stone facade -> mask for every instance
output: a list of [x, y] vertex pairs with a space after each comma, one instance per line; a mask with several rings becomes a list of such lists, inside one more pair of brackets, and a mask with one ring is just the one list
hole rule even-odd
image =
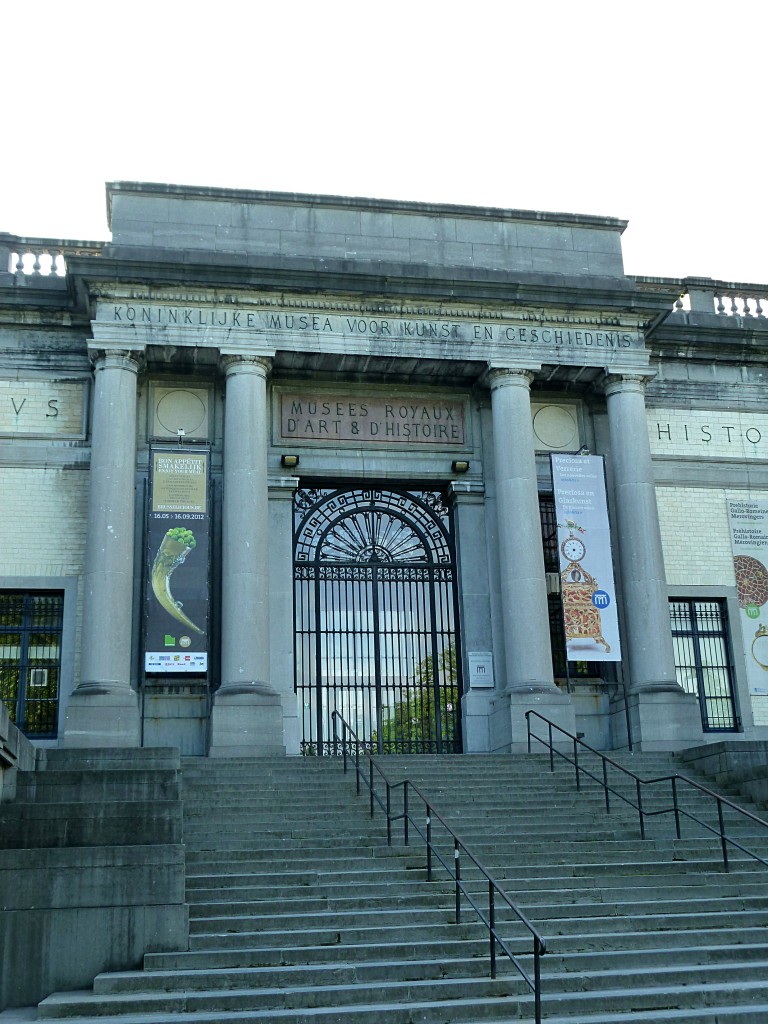
[[[449, 743], [444, 719], [456, 713], [458, 746], [466, 752], [524, 750], [526, 711], [533, 710], [602, 748], [676, 749], [705, 741], [768, 738], [768, 691], [759, 693], [737, 595], [727, 501], [768, 498], [765, 362], [768, 331], [759, 288], [627, 277], [622, 266], [620, 219], [121, 182], [107, 186], [112, 238], [107, 244], [0, 237], [0, 476], [4, 505], [0, 590], [4, 595], [63, 593], [56, 725], [32, 737], [39, 746], [176, 746], [191, 754], [314, 753], [329, 737], [331, 704], [343, 712], [363, 684], [345, 682], [352, 661], [359, 678], [377, 677], [365, 738], [377, 745], [397, 731], [398, 709], [424, 696], [394, 696], [393, 674], [417, 679], [454, 656], [431, 744]], [[604, 457], [621, 641], [621, 660], [565, 663], [557, 623], [561, 576], [542, 540], [543, 511], [553, 492], [549, 455], [583, 450]], [[293, 552], [301, 500], [313, 501], [326, 490], [395, 503], [376, 507], [380, 522], [421, 537], [407, 502], [436, 502], [435, 529], [451, 520], [450, 563], [430, 601], [456, 602], [443, 633], [435, 610], [350, 611], [359, 600], [388, 601], [396, 576], [378, 568], [397, 554], [383, 542], [354, 562], [374, 574], [353, 592], [350, 560], [344, 588], [328, 566], [304, 572]], [[178, 602], [179, 585], [196, 561], [192, 546], [168, 566], [162, 591], [148, 545], [155, 519], [153, 453], [206, 454], [205, 512], [171, 503], [168, 527], [205, 534], [209, 552], [202, 597], [206, 626], [194, 634], [196, 593]], [[730, 709], [721, 720], [706, 717], [707, 653], [685, 671], [676, 663], [691, 641], [670, 631], [669, 599], [719, 615], [724, 666], [715, 697]], [[32, 653], [2, 696], [15, 715], [39, 697]], [[154, 593], [163, 608], [167, 649], [144, 659]], [[406, 556], [397, 602], [419, 600]], [[194, 652], [198, 671], [181, 671]]]

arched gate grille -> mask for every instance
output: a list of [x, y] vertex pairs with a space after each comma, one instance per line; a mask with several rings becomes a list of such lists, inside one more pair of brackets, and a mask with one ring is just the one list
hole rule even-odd
[[333, 752], [331, 714], [338, 709], [368, 748], [381, 753], [459, 752], [461, 748], [460, 719], [461, 677], [457, 629], [456, 573], [450, 511], [440, 491], [410, 491], [378, 488], [298, 489], [294, 501], [295, 685], [302, 724], [302, 753], [309, 754]]

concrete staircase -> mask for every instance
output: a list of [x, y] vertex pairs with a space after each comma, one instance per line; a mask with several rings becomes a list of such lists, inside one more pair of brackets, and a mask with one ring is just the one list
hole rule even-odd
[[[319, 759], [185, 761], [183, 768], [184, 820], [190, 924], [189, 951], [146, 955], [143, 971], [100, 974], [89, 991], [56, 994], [39, 1004], [38, 1018], [86, 1022], [109, 1015], [116, 1024], [163, 1022], [297, 1024], [478, 1024], [482, 1021], [533, 1021], [532, 997], [515, 970], [501, 963], [497, 980], [488, 978], [487, 935], [468, 907], [459, 926], [453, 923], [453, 889], [443, 876], [429, 886], [425, 881], [423, 845], [414, 836], [410, 848], [386, 846], [382, 816], [370, 822], [365, 798], [355, 798], [352, 776], [343, 777], [339, 762]], [[646, 841], [639, 840], [635, 813], [615, 799], [613, 814], [604, 814], [601, 792], [591, 785], [578, 795], [564, 767], [550, 775], [548, 757], [525, 756], [383, 759], [392, 776], [409, 776], [424, 789], [546, 937], [549, 952], [542, 962], [544, 1015], [549, 1024], [767, 1024], [768, 1014], [768, 869], [735, 855], [730, 875], [722, 872], [718, 842], [685, 822], [682, 841], [673, 840], [670, 820], [651, 819]], [[648, 777], [677, 768], [665, 755], [635, 755], [631, 767]], [[530, 964], [528, 934], [500, 913], [505, 935]], [[768, 851], [768, 839], [741, 825], [745, 843]], [[463, 875], [480, 895], [487, 887], [464, 862]], [[687, 806], [698, 813], [704, 804], [698, 796], [686, 794]], [[440, 840], [450, 862], [453, 845]]]

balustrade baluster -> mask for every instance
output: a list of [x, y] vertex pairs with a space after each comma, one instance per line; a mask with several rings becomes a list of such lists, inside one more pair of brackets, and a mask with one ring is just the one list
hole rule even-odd
[[724, 295], [716, 295], [717, 305], [716, 309], [718, 314], [724, 314], [725, 312]]
[[738, 315], [739, 310], [737, 303], [737, 295], [734, 293], [731, 297], [731, 315]]

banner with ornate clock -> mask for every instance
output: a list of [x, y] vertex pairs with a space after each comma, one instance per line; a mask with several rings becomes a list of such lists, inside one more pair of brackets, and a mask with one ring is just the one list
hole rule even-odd
[[735, 572], [750, 695], [768, 697], [768, 502], [764, 499], [754, 499], [747, 497], [737, 500], [727, 500]]
[[551, 454], [551, 462], [559, 551], [561, 588], [567, 657], [568, 661], [621, 661], [621, 653], [605, 484], [604, 463], [602, 456]]

